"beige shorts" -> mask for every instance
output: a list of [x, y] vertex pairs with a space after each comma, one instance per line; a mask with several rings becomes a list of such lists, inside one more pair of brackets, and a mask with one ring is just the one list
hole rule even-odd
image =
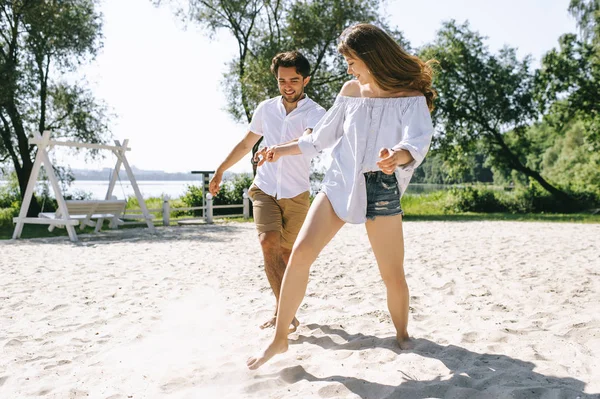
[[295, 240], [306, 217], [310, 204], [309, 192], [307, 191], [292, 198], [288, 198], [278, 199], [265, 193], [253, 184], [247, 193], [253, 202], [253, 208], [254, 220], [259, 234], [265, 233], [271, 231], [279, 231], [281, 234], [281, 246], [288, 249], [292, 248]]

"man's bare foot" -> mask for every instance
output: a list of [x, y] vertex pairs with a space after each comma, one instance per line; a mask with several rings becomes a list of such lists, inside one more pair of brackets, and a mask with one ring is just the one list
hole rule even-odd
[[[260, 328], [262, 329], [274, 327], [276, 324], [276, 316], [273, 316], [271, 319], [261, 325]], [[293, 322], [292, 320], [291, 326], [288, 333], [292, 333], [296, 331], [300, 323], [294, 316]]]
[[273, 341], [262, 354], [252, 357], [247, 360], [247, 365], [249, 369], [254, 370], [258, 368], [274, 356], [286, 352], [288, 349], [288, 345], [287, 338], [282, 341]]
[[260, 328], [263, 329], [267, 328], [274, 327], [276, 323], [276, 316], [273, 316], [272, 318], [261, 325]]
[[407, 333], [401, 335], [397, 335], [397, 341], [399, 345], [402, 350], [411, 350], [415, 348], [414, 342]]
[[294, 317], [294, 318], [291, 324], [292, 328], [291, 326], [288, 333], [290, 333], [288, 334], [295, 332], [300, 324], [298, 320]]

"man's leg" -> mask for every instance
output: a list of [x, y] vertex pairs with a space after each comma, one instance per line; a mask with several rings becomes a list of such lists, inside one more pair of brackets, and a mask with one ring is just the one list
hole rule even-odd
[[[275, 198], [264, 193], [257, 186], [252, 186], [249, 191], [249, 195], [253, 201], [253, 208], [255, 224], [259, 233], [259, 239], [263, 253], [265, 273], [275, 297], [276, 303], [274, 315], [277, 314], [277, 305], [279, 298], [283, 276], [285, 271], [286, 263], [282, 257], [282, 241], [281, 237], [282, 225], [282, 209]], [[274, 316], [260, 326], [261, 328], [274, 327], [276, 320]], [[287, 253], [286, 259], [289, 259], [289, 250]]]
[[[281, 288], [281, 283], [285, 272], [286, 264], [282, 255], [281, 239], [281, 235], [280, 231], [268, 231], [259, 235], [259, 238], [263, 254], [265, 271], [268, 280], [276, 299], [275, 316], [277, 312], [277, 304], [279, 300], [279, 295]], [[263, 328], [272, 327], [275, 325], [276, 318], [274, 316], [259, 327]], [[289, 253], [287, 257], [289, 260]]]
[[[308, 191], [291, 198], [279, 200], [279, 204], [282, 210], [281, 252], [283, 260], [286, 266], [288, 265], [294, 244], [301, 228], [306, 218], [310, 205], [310, 197]], [[300, 324], [296, 317], [294, 316], [289, 332], [294, 332]]]

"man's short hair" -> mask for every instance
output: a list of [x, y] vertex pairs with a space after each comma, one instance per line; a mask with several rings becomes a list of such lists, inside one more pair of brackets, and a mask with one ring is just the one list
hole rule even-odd
[[296, 72], [304, 78], [308, 77], [310, 74], [310, 66], [309, 62], [300, 52], [296, 51], [290, 51], [277, 54], [272, 60], [270, 69], [273, 74], [277, 79], [278, 75], [278, 71], [279, 67], [296, 67]]

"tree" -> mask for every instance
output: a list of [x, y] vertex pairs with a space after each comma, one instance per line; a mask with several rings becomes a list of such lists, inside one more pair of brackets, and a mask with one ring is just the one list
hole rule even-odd
[[[433, 116], [437, 127], [436, 143], [446, 159], [459, 165], [469, 158], [469, 154], [475, 151], [478, 145], [483, 145], [491, 165], [497, 165], [515, 170], [538, 182], [545, 189], [560, 199], [568, 199], [567, 195], [555, 187], [541, 176], [539, 172], [527, 166], [517, 150], [509, 145], [505, 138], [505, 132], [514, 131], [521, 139], [525, 139], [522, 133], [526, 127], [538, 118], [538, 111], [532, 95], [534, 78], [530, 68], [530, 58], [519, 61], [516, 56], [516, 51], [511, 48], [504, 48], [496, 55], [491, 54], [484, 42], [484, 38], [469, 29], [468, 23], [459, 25], [454, 20], [443, 24], [433, 44], [424, 47], [421, 54], [424, 59], [438, 59], [441, 70], [436, 76], [434, 86], [438, 91], [439, 96]], [[522, 144], [517, 142], [516, 148]]]
[[[309, 0], [303, 1], [281, 0], [188, 0], [186, 8], [178, 8], [178, 14], [203, 26], [211, 36], [225, 29], [237, 40], [238, 53], [224, 74], [224, 87], [228, 102], [228, 111], [234, 119], [249, 123], [252, 117], [252, 112], [261, 101], [278, 94], [277, 87], [269, 71], [271, 59], [279, 52], [289, 50], [299, 50], [309, 59], [312, 69], [311, 73], [312, 79], [307, 91], [308, 95], [325, 107], [329, 107], [347, 76], [346, 69], [336, 51], [337, 39], [344, 28], [357, 22], [377, 22], [385, 26], [378, 13], [380, 0]], [[178, 1], [174, 0], [152, 0], [157, 5]], [[400, 32], [393, 32], [400, 42], [404, 43]], [[252, 153], [258, 149], [258, 142]]]
[[569, 13], [576, 18], [580, 31], [581, 36], [584, 42], [592, 44], [596, 46], [600, 45], [600, 24], [598, 23], [600, 20], [600, 0], [571, 0], [569, 7]]
[[[54, 137], [64, 137], [86, 142], [100, 143], [107, 140], [107, 125], [106, 106], [95, 100], [90, 91], [81, 84], [68, 82], [60, 77], [75, 70], [81, 63], [94, 57], [101, 46], [101, 15], [96, 11], [97, 0], [49, 0], [45, 1], [27, 0], [0, 0], [0, 105], [0, 166], [10, 161], [17, 175], [20, 191], [23, 197], [33, 165], [35, 147], [28, 145], [28, 132], [54, 130]], [[33, 199], [28, 215], [34, 216], [39, 212], [39, 204]]]
[[546, 118], [548, 122], [553, 122], [556, 128], [560, 129], [574, 119], [582, 120], [586, 133], [585, 144], [592, 150], [600, 150], [600, 102], [597, 97], [600, 89], [600, 0], [571, 0], [569, 11], [577, 20], [581, 32], [579, 36], [572, 34], [565, 34], [559, 40], [559, 48], [550, 50], [543, 58], [541, 67], [536, 76], [536, 94], [540, 102], [542, 111], [552, 117]]

